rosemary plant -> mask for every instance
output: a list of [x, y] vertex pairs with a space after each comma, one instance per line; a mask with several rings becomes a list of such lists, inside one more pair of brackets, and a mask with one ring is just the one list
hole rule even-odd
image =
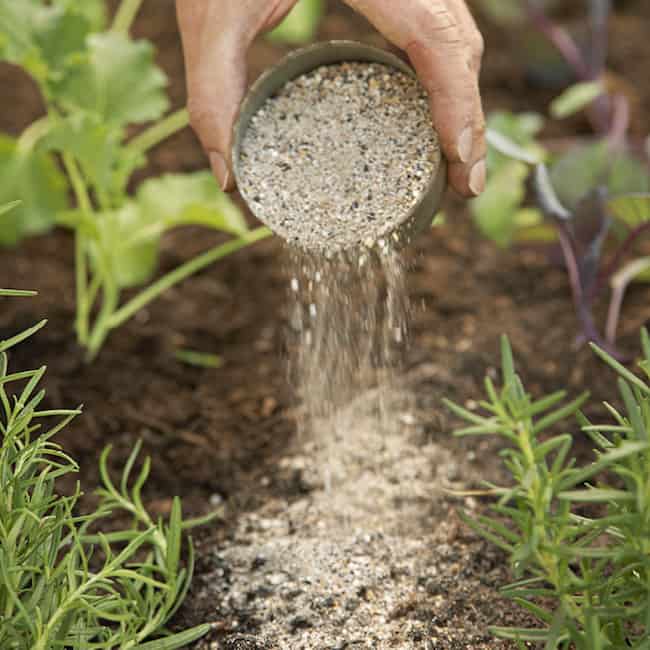
[[[183, 601], [190, 585], [193, 568], [192, 541], [187, 541], [187, 567], [182, 567], [183, 530], [210, 520], [212, 516], [183, 522], [179, 498], [174, 499], [169, 522], [154, 521], [142, 503], [141, 491], [150, 470], [147, 458], [136, 476], [131, 480], [140, 447], [137, 443], [126, 464], [118, 486], [113, 483], [106, 466], [110, 447], [102, 453], [100, 466], [102, 481], [97, 510], [81, 517], [76, 510], [80, 492], [78, 487], [72, 496], [62, 496], [56, 492], [57, 478], [79, 471], [77, 463], [52, 440], [81, 410], [40, 410], [45, 393], [37, 388], [46, 368], [9, 374], [6, 351], [46, 325], [44, 321], [0, 344], [0, 647], [4, 650], [103, 649], [175, 650], [206, 634], [210, 625], [201, 625], [177, 634], [169, 634], [164, 627]], [[122, 530], [104, 533], [100, 531], [108, 516], [121, 510], [133, 518], [130, 526]], [[32, 295], [28, 292], [0, 290], [0, 296]], [[14, 395], [9, 394], [9, 387], [18, 384], [24, 387]]]
[[[595, 352], [616, 372], [623, 409], [606, 404], [614, 423], [593, 424], [579, 411], [587, 395], [566, 404], [564, 390], [533, 401], [515, 371], [510, 345], [504, 336], [502, 343], [503, 385], [498, 389], [488, 377], [485, 381], [487, 400], [480, 403], [486, 414], [474, 413], [448, 401], [447, 406], [470, 425], [456, 432], [457, 436], [498, 435], [508, 444], [501, 454], [513, 480], [513, 487], [503, 488], [488, 484], [484, 494], [499, 497], [491, 507], [494, 516], [462, 517], [469, 526], [509, 554], [516, 581], [503, 589], [504, 593], [539, 619], [540, 629], [492, 628], [495, 635], [517, 641], [522, 649], [525, 642], [541, 643], [546, 650], [575, 648], [579, 650], [644, 649], [650, 646], [650, 385], [594, 345]], [[596, 445], [596, 458], [592, 463], [580, 468], [571, 457], [572, 434], [551, 435], [550, 429], [570, 416], [575, 416], [582, 430]], [[639, 365], [646, 377], [650, 377], [650, 337], [645, 329], [642, 333], [644, 359]]]

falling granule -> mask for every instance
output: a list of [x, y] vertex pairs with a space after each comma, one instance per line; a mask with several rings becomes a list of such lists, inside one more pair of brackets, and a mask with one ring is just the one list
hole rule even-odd
[[286, 84], [278, 94], [266, 101], [250, 122], [242, 144], [240, 156], [240, 190], [257, 215], [278, 234], [295, 246], [332, 256], [335, 252], [382, 241], [401, 224], [423, 195], [441, 163], [438, 139], [432, 126], [427, 94], [416, 79], [389, 66], [373, 63], [344, 63], [321, 67]]
[[[366, 251], [364, 264], [360, 265], [355, 255], [342, 253], [329, 260], [317, 254], [295, 250], [291, 256], [293, 278], [299, 277], [300, 292], [290, 292], [294, 312], [292, 321], [295, 336], [291, 346], [291, 379], [302, 399], [303, 407], [299, 428], [305, 437], [315, 442], [322, 453], [324, 477], [326, 485], [345, 477], [340, 455], [343, 437], [355, 435], [356, 422], [350, 420], [356, 410], [351, 404], [361, 401], [366, 412], [364, 422], [379, 435], [393, 426], [396, 413], [390, 405], [395, 402], [395, 393], [400, 392], [399, 373], [407, 338], [410, 310], [406, 279], [405, 259], [401, 253], [387, 249]], [[370, 455], [378, 451], [368, 449]]]

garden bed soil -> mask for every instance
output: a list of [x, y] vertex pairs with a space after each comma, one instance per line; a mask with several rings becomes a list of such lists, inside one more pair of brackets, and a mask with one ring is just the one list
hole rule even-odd
[[[310, 439], [296, 437], [295, 419], [300, 408], [286, 379], [288, 305], [286, 249], [274, 238], [241, 252], [168, 292], [110, 337], [96, 362], [86, 366], [72, 332], [74, 301], [72, 240], [64, 231], [26, 241], [0, 258], [2, 286], [38, 289], [36, 299], [3, 299], [0, 332], [2, 339], [45, 316], [49, 326], [10, 354], [14, 371], [47, 364], [47, 404], [54, 409], [84, 404], [84, 413], [57, 440], [81, 463], [81, 486], [90, 491], [97, 483], [97, 459], [104, 444], [114, 445], [111, 466], [117, 471], [139, 437], [154, 464], [144, 496], [154, 513], [168, 514], [173, 494], [183, 496], [185, 512], [196, 515], [223, 506], [223, 519], [195, 534], [198, 551], [196, 578], [188, 599], [174, 623], [177, 628], [210, 620], [215, 628], [196, 648], [371, 648], [492, 649], [513, 647], [490, 637], [486, 626], [533, 623], [497, 593], [509, 576], [505, 556], [467, 530], [457, 515], [462, 503], [443, 490], [477, 486], [480, 480], [504, 481], [496, 440], [456, 440], [449, 434], [457, 424], [440, 405], [443, 396], [465, 403], [481, 396], [483, 375], [496, 373], [500, 334], [509, 334], [525, 385], [536, 395], [565, 386], [574, 394], [587, 387], [594, 393], [594, 413], [600, 400], [612, 398], [615, 382], [587, 349], [574, 346], [576, 324], [566, 274], [537, 249], [500, 251], [475, 233], [463, 204], [449, 200], [446, 225], [419, 239], [412, 251], [409, 290], [416, 307], [403, 385], [408, 398], [394, 408], [394, 425], [387, 432], [374, 429], [362, 396], [353, 406], [353, 424], [338, 445], [346, 476], [327, 492], [321, 482], [324, 460]], [[484, 80], [486, 108], [543, 109], [552, 92], [530, 89], [516, 60], [489, 31]], [[145, 11], [136, 26], [137, 33], [152, 38], [159, 48], [159, 60], [170, 76], [173, 104], [184, 103], [182, 63], [171, 0], [158, 0], [155, 12]], [[0, 115], [0, 129], [16, 132], [39, 114], [39, 101], [29, 83], [14, 69], [2, 67], [0, 83], [15, 93]], [[640, 1], [614, 20], [613, 26], [627, 37], [613, 40], [612, 60], [619, 69], [643, 58], [648, 39], [639, 16], [649, 8]], [[205, 165], [202, 152], [188, 130], [158, 148], [146, 173], [198, 169]], [[345, 8], [334, 5], [323, 26], [322, 37], [353, 38], [382, 45], [382, 40]], [[211, 244], [211, 235], [186, 228], [164, 239], [163, 268], [170, 268]], [[621, 344], [636, 351], [638, 328], [650, 319], [647, 289], [634, 287], [625, 304]], [[186, 366], [176, 359], [173, 352], [181, 347], [222, 355], [224, 365], [213, 370]], [[281, 55], [282, 51], [262, 41], [251, 53], [252, 76]], [[650, 91], [645, 73], [631, 77], [647, 85], [635, 89], [642, 115], [650, 115]], [[577, 454], [588, 459], [590, 446], [577, 435]], [[471, 500], [465, 507], [480, 510], [485, 504]]]

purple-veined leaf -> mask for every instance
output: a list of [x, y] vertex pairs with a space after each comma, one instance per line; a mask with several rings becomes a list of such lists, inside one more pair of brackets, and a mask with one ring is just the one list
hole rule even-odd
[[564, 205], [571, 209], [597, 186], [605, 186], [612, 196], [631, 193], [648, 191], [650, 178], [647, 167], [639, 161], [627, 154], [614, 151], [606, 140], [600, 140], [592, 143], [575, 147], [554, 162], [550, 169], [550, 177], [556, 193]]

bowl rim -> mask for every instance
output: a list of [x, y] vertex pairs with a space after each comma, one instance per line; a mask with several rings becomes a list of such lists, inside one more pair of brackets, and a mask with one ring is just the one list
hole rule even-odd
[[[276, 64], [261, 74], [249, 89], [243, 102], [233, 128], [233, 142], [231, 154], [232, 166], [237, 187], [241, 187], [240, 153], [242, 144], [251, 120], [266, 100], [274, 96], [285, 84], [324, 65], [333, 65], [346, 62], [358, 62], [379, 63], [391, 66], [415, 78], [416, 74], [412, 66], [391, 52], [371, 45], [349, 40], [332, 40], [320, 42], [291, 51]], [[401, 244], [407, 245], [413, 237], [430, 225], [442, 201], [447, 185], [447, 164], [444, 154], [441, 149], [438, 168], [413, 207], [386, 236]], [[240, 192], [243, 200], [253, 215], [262, 222], [266, 223], [260, 210], [249, 202], [244, 194]], [[289, 240], [289, 244], [304, 247]]]

